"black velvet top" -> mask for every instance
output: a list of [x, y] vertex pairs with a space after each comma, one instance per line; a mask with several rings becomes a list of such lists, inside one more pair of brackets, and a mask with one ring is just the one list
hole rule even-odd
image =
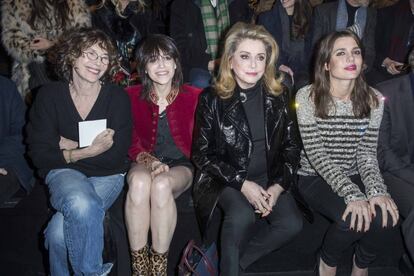
[[170, 160], [175, 160], [185, 158], [184, 154], [180, 150], [176, 145], [172, 137], [168, 123], [167, 118], [167, 114], [165, 110], [159, 116], [158, 126], [157, 131], [156, 146], [155, 144], [154, 154], [160, 161], [168, 164]]
[[260, 80], [254, 87], [247, 89], [240, 89], [240, 91], [244, 109], [248, 120], [253, 146], [253, 150], [251, 155], [247, 173], [247, 180], [253, 181], [264, 187], [267, 185], [267, 168], [265, 142], [264, 111], [263, 94], [262, 83]]

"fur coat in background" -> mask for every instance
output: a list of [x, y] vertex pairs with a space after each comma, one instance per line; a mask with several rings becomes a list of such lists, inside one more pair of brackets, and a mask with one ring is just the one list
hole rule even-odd
[[51, 13], [50, 23], [42, 22], [35, 22], [35, 29], [30, 26], [29, 22], [33, 7], [31, 0], [3, 0], [1, 5], [2, 19], [2, 41], [6, 49], [13, 59], [12, 78], [15, 82], [22, 97], [24, 97], [30, 92], [29, 85], [30, 74], [28, 68], [29, 63], [34, 62], [43, 62], [45, 59], [45, 51], [34, 50], [30, 49], [30, 44], [34, 37], [40, 36], [52, 41], [56, 40], [63, 32], [72, 28], [86, 27], [91, 25], [90, 15], [84, 0], [67, 0], [69, 8], [67, 24], [64, 28], [58, 28], [53, 15]]

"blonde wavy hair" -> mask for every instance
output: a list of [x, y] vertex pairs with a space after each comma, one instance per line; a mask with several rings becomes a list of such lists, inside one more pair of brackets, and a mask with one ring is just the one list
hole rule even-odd
[[[122, 5], [120, 0], [102, 0], [102, 1], [97, 7], [97, 9], [102, 8], [105, 4], [105, 2], [111, 2], [115, 7], [115, 8], [117, 15], [123, 18], [125, 18], [125, 17], [122, 13]], [[146, 6], [145, 0], [137, 0], [133, 2], [137, 2], [136, 7], [136, 12], [142, 12], [145, 10]]]
[[219, 97], [225, 99], [230, 97], [233, 95], [236, 85], [236, 81], [230, 63], [237, 49], [241, 42], [247, 39], [256, 40], [263, 42], [266, 52], [266, 65], [264, 74], [262, 78], [267, 92], [276, 96], [280, 95], [283, 91], [283, 87], [281, 83], [283, 78], [282, 76], [278, 77], [276, 75], [276, 62], [279, 55], [279, 48], [276, 42], [273, 38], [271, 34], [267, 32], [263, 26], [256, 25], [239, 22], [234, 25], [228, 32], [225, 39], [224, 48], [221, 58], [219, 70], [217, 79], [215, 80], [214, 87]]

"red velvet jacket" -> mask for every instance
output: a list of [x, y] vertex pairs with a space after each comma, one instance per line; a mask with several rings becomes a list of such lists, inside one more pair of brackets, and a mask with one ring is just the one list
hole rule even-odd
[[[129, 149], [129, 156], [131, 160], [135, 161], [137, 157], [140, 153], [152, 153], [156, 144], [157, 131], [159, 114], [159, 109], [157, 105], [152, 102], [141, 98], [142, 85], [125, 88], [130, 97], [133, 121], [133, 126], [132, 143]], [[177, 146], [187, 158], [190, 158], [195, 110], [197, 106], [200, 89], [186, 85], [182, 85], [181, 90], [171, 104], [166, 107], [168, 124], [170, 128], [171, 134], [174, 141]]]

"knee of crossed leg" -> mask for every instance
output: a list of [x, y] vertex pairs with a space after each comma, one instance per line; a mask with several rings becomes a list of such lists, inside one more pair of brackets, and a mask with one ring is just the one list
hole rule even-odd
[[65, 217], [69, 219], [74, 223], [89, 223], [98, 220], [103, 220], [104, 213], [103, 206], [101, 199], [95, 194], [79, 193], [74, 193], [66, 197], [63, 209], [63, 213]]

